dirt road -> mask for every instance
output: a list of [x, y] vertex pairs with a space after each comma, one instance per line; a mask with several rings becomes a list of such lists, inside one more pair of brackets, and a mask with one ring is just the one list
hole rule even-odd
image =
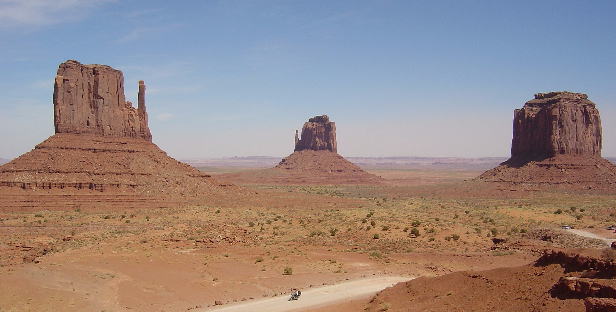
[[601, 236], [587, 231], [576, 229], [570, 229], [566, 231], [568, 232], [577, 235], [589, 238], [598, 239], [603, 241], [607, 244], [606, 245], [610, 246], [612, 242], [616, 241], [616, 239], [612, 239]]
[[222, 307], [217, 307], [196, 311], [236, 312], [242, 312], [265, 311], [271, 312], [294, 311], [304, 311], [309, 309], [336, 303], [343, 300], [359, 298], [372, 295], [381, 290], [394, 285], [394, 284], [412, 279], [408, 277], [394, 276], [396, 277], [376, 277], [350, 281], [332, 285], [304, 290], [299, 300], [295, 301], [288, 301], [289, 296], [285, 295], [271, 298], [261, 299], [251, 301]]

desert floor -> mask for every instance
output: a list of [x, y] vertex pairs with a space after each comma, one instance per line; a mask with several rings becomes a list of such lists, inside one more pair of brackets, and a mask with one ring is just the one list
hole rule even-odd
[[[605, 242], [560, 230], [561, 225], [569, 225], [603, 237], [616, 238], [605, 226], [616, 223], [616, 194], [595, 193], [591, 190], [570, 192], [535, 188], [516, 189], [472, 181], [480, 172], [459, 170], [398, 170], [394, 168], [369, 171], [386, 179], [383, 185], [308, 186], [253, 184], [242, 186], [245, 196], [211, 199], [162, 208], [157, 206], [133, 208], [117, 204], [72, 206], [40, 209], [36, 205], [24, 210], [0, 207], [0, 311], [199, 311], [285, 295], [294, 287], [308, 292], [319, 287], [369, 278], [412, 278], [422, 276], [435, 276], [462, 270], [478, 270], [522, 265], [534, 261], [542, 249], [553, 247], [605, 247]], [[360, 311], [371, 297], [363, 296], [308, 309], [312, 311]], [[218, 168], [213, 174], [235, 171]]]

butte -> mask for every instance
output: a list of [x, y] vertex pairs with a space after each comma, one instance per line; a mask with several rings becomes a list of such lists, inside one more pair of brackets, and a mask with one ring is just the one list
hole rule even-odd
[[366, 172], [337, 153], [336, 128], [335, 123], [330, 121], [327, 115], [312, 117], [304, 124], [300, 137], [297, 130], [295, 134], [295, 148], [293, 153], [280, 161], [280, 163], [273, 168], [248, 172], [221, 175], [222, 178], [239, 183], [303, 184], [331, 185], [342, 184], [376, 184], [381, 183], [383, 179], [375, 175]]
[[130, 102], [125, 101], [123, 72], [104, 65], [84, 65], [72, 59], [59, 66], [55, 80], [53, 97], [55, 134], [36, 146], [33, 150], [5, 164], [0, 167], [0, 203], [4, 209], [18, 208], [61, 209], [80, 207], [106, 207], [110, 206], [153, 207], [170, 206], [176, 199], [205, 198], [228, 192], [228, 186], [221, 185], [209, 176], [190, 166], [173, 159], [153, 143], [148, 123], [145, 99], [146, 86], [142, 80], [138, 84], [138, 107], [134, 108]]
[[586, 94], [566, 92], [537, 93], [534, 99], [526, 102], [523, 108], [515, 110], [514, 114], [511, 158], [497, 167], [482, 174], [478, 179], [482, 181], [503, 183], [517, 185], [545, 185], [562, 186], [566, 188], [587, 188], [613, 189], [616, 185], [616, 165], [601, 157], [602, 139], [602, 132], [600, 116], [595, 104], [589, 100]]

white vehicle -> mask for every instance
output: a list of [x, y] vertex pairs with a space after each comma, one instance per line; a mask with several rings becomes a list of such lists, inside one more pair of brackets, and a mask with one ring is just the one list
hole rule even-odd
[[567, 230], [572, 229], [572, 227], [568, 225], [564, 225], [563, 224], [562, 229]]

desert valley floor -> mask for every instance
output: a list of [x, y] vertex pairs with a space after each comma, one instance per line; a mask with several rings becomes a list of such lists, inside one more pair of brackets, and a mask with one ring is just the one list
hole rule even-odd
[[[518, 286], [529, 283], [519, 276], [549, 275], [556, 284], [563, 271], [549, 266], [541, 272], [510, 273], [497, 270], [521, 270], [541, 256], [544, 249], [582, 248], [609, 258], [606, 241], [581, 236], [560, 228], [565, 224], [608, 239], [616, 237], [604, 228], [616, 221], [616, 191], [591, 189], [570, 190], [523, 187], [512, 188], [474, 180], [482, 171], [457, 169], [425, 169], [367, 168], [368, 172], [384, 178], [382, 183], [371, 185], [282, 185], [266, 181], [230, 186], [229, 192], [186, 201], [150, 202], [145, 198], [124, 201], [121, 194], [110, 196], [96, 191], [82, 190], [70, 196], [52, 191], [45, 198], [55, 198], [55, 202], [42, 204], [26, 192], [10, 195], [20, 202], [19, 208], [6, 202], [0, 209], [0, 311], [83, 311], [201, 311], [288, 294], [291, 288], [300, 288], [306, 293], [321, 286], [372, 278], [418, 279], [431, 293], [414, 297], [418, 311], [463, 311], [456, 303], [457, 295], [466, 296], [464, 276], [446, 275], [453, 272], [498, 269], [488, 274], [503, 287], [524, 296], [526, 305], [566, 306], [572, 311], [583, 311], [585, 303], [579, 298], [560, 299], [549, 295], [541, 283], [534, 283], [521, 291]], [[303, 309], [313, 311], [405, 311], [407, 299], [394, 288], [375, 297], [370, 294]], [[204, 168], [219, 181], [237, 168]], [[440, 284], [423, 280], [434, 275], [446, 279]], [[473, 307], [477, 311], [490, 311], [490, 305]], [[23, 205], [23, 198], [28, 198], [31, 206]], [[502, 305], [503, 312], [514, 308]], [[428, 304], [441, 300], [438, 306]]]

